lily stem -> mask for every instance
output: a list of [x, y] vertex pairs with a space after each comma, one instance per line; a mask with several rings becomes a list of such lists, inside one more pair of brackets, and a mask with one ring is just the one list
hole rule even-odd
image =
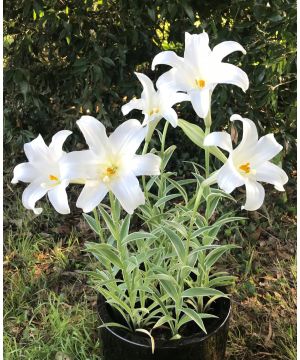
[[199, 188], [197, 193], [197, 197], [196, 197], [192, 214], [189, 226], [188, 234], [187, 238], [186, 249], [186, 262], [189, 252], [189, 248], [191, 236], [192, 234], [193, 226], [196, 216], [197, 211], [200, 204], [201, 199], [203, 194], [204, 188], [203, 182]]
[[161, 156], [163, 156], [165, 147], [165, 142], [168, 129], [169, 123], [170, 122], [166, 121], [164, 127], [162, 136], [161, 145]]
[[130, 281], [126, 268], [126, 250], [124, 246], [127, 246], [122, 244], [122, 240], [120, 236], [120, 228], [119, 219], [116, 213], [115, 200], [115, 198], [112, 192], [110, 190], [109, 195], [110, 202], [111, 208], [111, 213], [113, 221], [115, 225], [115, 234], [114, 234], [116, 239], [117, 247], [122, 265], [122, 269], [123, 279], [126, 285], [128, 291], [130, 303], [132, 310], [134, 307], [133, 294], [132, 294]]
[[[148, 199], [148, 194], [146, 186], [146, 181], [145, 176], [142, 176], [142, 181], [144, 192], [146, 199]], [[142, 155], [145, 155], [148, 149], [149, 143], [151, 141], [147, 141], [146, 139], [142, 153]]]
[[[205, 172], [206, 180], [209, 176], [210, 172], [210, 153], [208, 148], [206, 146], [205, 151]], [[205, 130], [205, 136], [207, 136], [210, 132], [210, 127], [206, 127]]]

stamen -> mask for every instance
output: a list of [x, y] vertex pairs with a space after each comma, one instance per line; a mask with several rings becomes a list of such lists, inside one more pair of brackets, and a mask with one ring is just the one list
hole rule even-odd
[[150, 112], [150, 116], [154, 114], [160, 113], [159, 112], [159, 108], [153, 108]]
[[250, 163], [248, 162], [244, 164], [239, 167], [239, 168], [247, 174], [250, 173], [251, 169], [250, 168]]
[[58, 181], [59, 180], [58, 177], [57, 177], [53, 175], [49, 175], [49, 179], [53, 181]]
[[115, 174], [117, 170], [117, 167], [113, 166], [115, 167], [108, 167], [106, 170], [106, 172], [107, 176], [111, 176]]
[[205, 84], [205, 80], [199, 79], [201, 80], [197, 79], [195, 80], [197, 87], [202, 88], [204, 88], [206, 83]]
[[108, 167], [102, 172], [101, 177], [102, 181], [106, 183], [108, 183], [111, 179], [117, 172], [118, 168], [117, 166], [111, 166], [109, 167]]

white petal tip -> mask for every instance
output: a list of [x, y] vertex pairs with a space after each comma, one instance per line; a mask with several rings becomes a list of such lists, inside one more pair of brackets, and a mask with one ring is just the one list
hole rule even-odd
[[242, 121], [243, 119], [240, 115], [236, 114], [234, 114], [230, 117], [230, 121], [231, 121], [234, 122], [232, 121], [238, 120]]
[[14, 178], [11, 180], [12, 185], [13, 184], [17, 184], [18, 182], [18, 180]]
[[42, 213], [43, 209], [41, 208], [34, 208], [33, 210], [34, 214], [39, 215]]
[[124, 116], [126, 116], [128, 113], [128, 111], [126, 111], [126, 105], [124, 105], [121, 107], [121, 111]]
[[[83, 208], [81, 208], [84, 213], [88, 213], [92, 211], [93, 211], [93, 209]], [[80, 208], [80, 207], [79, 206], [79, 208]]]
[[284, 187], [280, 184], [278, 184], [274, 186], [275, 189], [281, 192], [285, 192], [285, 191]]

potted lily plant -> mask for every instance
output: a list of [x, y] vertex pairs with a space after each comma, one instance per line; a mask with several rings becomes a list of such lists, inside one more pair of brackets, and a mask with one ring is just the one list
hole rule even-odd
[[[238, 67], [222, 61], [230, 52], [239, 51], [245, 54], [244, 48], [236, 42], [228, 41], [220, 43], [211, 50], [207, 33], [185, 35], [185, 49], [183, 58], [170, 51], [161, 52], [153, 58], [152, 69], [159, 64], [170, 65], [171, 69], [159, 77], [155, 87], [145, 74], [135, 73], [143, 88], [141, 98], [132, 100], [121, 108], [124, 115], [137, 108], [144, 116], [143, 123], [134, 119], [126, 120], [108, 136], [102, 123], [91, 116], [83, 116], [77, 122], [89, 149], [66, 153], [61, 149], [71, 131], [63, 130], [54, 135], [48, 147], [40, 136], [23, 146], [28, 162], [17, 165], [14, 170], [13, 184], [21, 181], [30, 183], [23, 193], [22, 200], [25, 207], [40, 215], [42, 208], [36, 207], [36, 202], [46, 194], [57, 212], [64, 214], [70, 213], [66, 189], [71, 183], [83, 186], [75, 205], [83, 210], [85, 219], [99, 237], [98, 242], [85, 242], [86, 250], [97, 259], [95, 267], [84, 272], [89, 276], [92, 286], [99, 292], [98, 305], [104, 360], [135, 359], [224, 360], [231, 307], [228, 286], [234, 281], [234, 277], [216, 267], [222, 256], [232, 249], [236, 248], [236, 244], [223, 244], [218, 241], [218, 234], [224, 224], [235, 224], [245, 218], [229, 212], [216, 217], [216, 209], [220, 200], [224, 198], [236, 201], [230, 194], [236, 187], [246, 186], [246, 199], [242, 209], [253, 211], [263, 204], [265, 192], [260, 182], [271, 183], [278, 191], [284, 191], [283, 185], [288, 181], [287, 174], [270, 160], [283, 149], [271, 133], [259, 138], [254, 121], [235, 114], [231, 116], [230, 121], [240, 121], [244, 129], [240, 144], [233, 148], [230, 134], [223, 132], [211, 132], [211, 100], [214, 88], [218, 83], [233, 84], [246, 91], [249, 85], [247, 74]], [[166, 167], [177, 146], [165, 147], [169, 124], [174, 127], [178, 126], [190, 140], [204, 151], [205, 171], [199, 164], [191, 163], [192, 177], [179, 178]], [[178, 118], [173, 106], [184, 101], [190, 101], [196, 114], [201, 118], [200, 126]], [[224, 165], [211, 173], [210, 155], [216, 157]], [[160, 148], [151, 148], [151, 139], [158, 134]], [[165, 120], [162, 133], [157, 128], [158, 122]], [[144, 141], [142, 153], [136, 153]]]

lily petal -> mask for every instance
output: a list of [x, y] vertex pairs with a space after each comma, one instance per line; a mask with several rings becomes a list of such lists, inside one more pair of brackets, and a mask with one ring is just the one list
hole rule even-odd
[[234, 157], [235, 155], [237, 161], [239, 161], [239, 158], [244, 159], [245, 157], [245, 152], [247, 157], [249, 157], [251, 152], [256, 145], [258, 140], [258, 135], [256, 126], [252, 120], [246, 118], [242, 118], [239, 114], [234, 114], [230, 117], [230, 121], [234, 121], [238, 120], [242, 122], [243, 124], [243, 137], [241, 141], [238, 146], [234, 149]]
[[28, 209], [33, 210], [36, 215], [40, 214], [42, 212], [42, 208], [35, 208], [35, 203], [40, 199], [46, 194], [48, 190], [47, 189], [42, 187], [40, 179], [38, 179], [33, 182], [27, 186], [22, 195], [22, 202], [25, 208]]
[[204, 32], [200, 34], [190, 34], [186, 32], [185, 35], [185, 43], [184, 60], [194, 67], [198, 68], [203, 60], [207, 59], [211, 53], [211, 50], [209, 46], [209, 40], [208, 33]]
[[218, 65], [214, 67], [214, 71], [210, 73], [210, 82], [215, 83], [221, 83], [232, 84], [237, 86], [241, 88], [244, 92], [248, 89], [249, 85], [249, 80], [247, 74], [242, 70], [236, 66], [228, 63], [219, 63]]
[[168, 88], [174, 92], [179, 91], [188, 91], [191, 87], [190, 83], [186, 80], [190, 79], [190, 82], [192, 82], [191, 77], [189, 74], [182, 76], [182, 74], [184, 70], [175, 68], [173, 68], [168, 71], [162, 74], [158, 79], [156, 83], [156, 87], [159, 89], [167, 87]]
[[18, 183], [18, 181], [27, 182], [31, 182], [39, 176], [39, 173], [37, 169], [31, 164], [27, 162], [26, 163], [22, 163], [17, 165], [14, 169], [14, 174], [13, 178], [11, 182], [14, 184]]
[[48, 191], [48, 194], [49, 200], [57, 212], [61, 214], [69, 214], [70, 212], [66, 190], [66, 188], [68, 185], [68, 181], [63, 181], [62, 183], [56, 186], [52, 189]]
[[119, 201], [121, 205], [127, 213], [132, 214], [137, 207], [145, 203], [145, 198], [138, 181], [135, 175], [129, 173], [123, 177], [111, 183], [111, 190]]
[[69, 179], [70, 181], [74, 180], [95, 179], [97, 176], [97, 164], [99, 163], [99, 159], [93, 151], [89, 150], [84, 150], [78, 151], [71, 152], [67, 154], [63, 157], [59, 163], [60, 169], [61, 179]]
[[220, 188], [224, 191], [229, 194], [236, 188], [244, 184], [245, 182], [244, 178], [241, 176], [235, 168], [231, 160], [229, 159], [221, 168], [218, 173], [217, 178], [218, 184]]
[[231, 136], [226, 132], [212, 132], [205, 137], [204, 142], [203, 141], [204, 146], [217, 146], [221, 148], [230, 153], [232, 152], [232, 145]]
[[175, 128], [177, 126], [178, 122], [178, 117], [176, 112], [173, 108], [169, 108], [165, 110], [164, 110], [162, 114], [163, 117]]
[[91, 184], [86, 184], [82, 190], [77, 200], [76, 205], [77, 207], [82, 208], [84, 213], [90, 212], [101, 202], [107, 193], [108, 191], [107, 187], [101, 182], [98, 182], [98, 183], [90, 185]]
[[201, 118], [205, 118], [207, 115], [209, 110], [210, 104], [210, 92], [209, 88], [204, 88], [206, 89], [196, 90], [192, 90], [187, 93], [190, 97], [192, 105], [197, 115]]
[[255, 169], [256, 171], [255, 177], [257, 181], [260, 181], [268, 183], [274, 185], [275, 189], [279, 191], [284, 191], [284, 189], [283, 185], [287, 183], [288, 179], [288, 177], [284, 170], [282, 169], [278, 166], [268, 161], [265, 162]]
[[171, 51], [165, 51], [158, 53], [153, 59], [151, 67], [152, 71], [154, 70], [156, 65], [161, 64], [169, 65], [170, 66], [174, 67], [178, 67], [178, 68], [182, 66], [184, 61], [183, 62], [183, 58], [179, 57], [175, 52]]
[[246, 50], [238, 43], [234, 41], [224, 41], [215, 46], [212, 51], [213, 55], [217, 61], [222, 61], [224, 57], [225, 57], [233, 52], [237, 51], [241, 51], [244, 55], [246, 54]]
[[114, 153], [128, 154], [131, 155], [135, 153], [141, 144], [145, 137], [147, 132], [147, 128], [142, 126], [142, 125], [137, 119], [131, 119], [124, 122], [110, 135], [109, 140]]
[[248, 179], [247, 178], [245, 182], [246, 188], [246, 201], [245, 205], [240, 208], [250, 211], [254, 211], [261, 207], [263, 203], [265, 195], [265, 191], [262, 185], [259, 183], [255, 181]]
[[123, 115], [127, 115], [130, 112], [135, 109], [139, 110], [143, 110], [144, 106], [144, 100], [142, 99], [133, 99], [126, 104], [122, 106], [121, 110], [123, 114]]
[[93, 151], [100, 156], [104, 154], [110, 149], [110, 145], [106, 134], [106, 130], [103, 124], [95, 118], [91, 116], [85, 115], [76, 122], [82, 132], [89, 147]]
[[154, 86], [150, 78], [144, 74], [142, 73], [135, 72], [136, 77], [137, 76], [143, 87], [143, 91], [141, 96], [144, 100], [149, 101], [151, 100], [154, 95], [155, 97], [156, 92], [154, 88]]
[[172, 106], [178, 103], [180, 103], [184, 101], [190, 101], [190, 96], [188, 94], [180, 92], [173, 92], [172, 94], [168, 94], [169, 96], [168, 98], [170, 106]]
[[42, 163], [49, 162], [50, 159], [49, 150], [43, 139], [41, 135], [37, 135], [39, 136], [30, 142], [25, 144], [24, 145], [24, 151], [29, 161], [30, 162], [34, 163], [35, 162], [40, 162]]
[[133, 172], [135, 176], [146, 175], [158, 175], [160, 174], [160, 170], [161, 158], [155, 154], [149, 153], [145, 155], [136, 155], [132, 160], [131, 164], [132, 168], [132, 172]]
[[57, 132], [52, 138], [52, 140], [49, 146], [49, 148], [51, 152], [52, 157], [56, 160], [57, 160], [62, 156], [63, 152], [62, 147], [65, 141], [70, 134], [72, 134], [72, 132], [68, 130], [64, 130]]
[[249, 159], [250, 162], [258, 165], [273, 158], [275, 156], [281, 151], [283, 147], [276, 140], [273, 134], [268, 134], [260, 138], [253, 150], [254, 155]]

